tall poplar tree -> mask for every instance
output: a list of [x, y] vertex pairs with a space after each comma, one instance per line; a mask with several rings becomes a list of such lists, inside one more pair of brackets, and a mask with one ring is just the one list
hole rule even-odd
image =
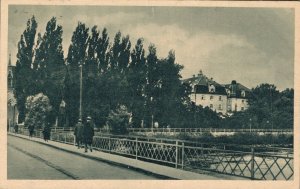
[[[85, 70], [84, 66], [86, 62], [87, 57], [87, 53], [89, 34], [89, 28], [83, 23], [79, 22], [72, 36], [71, 43], [68, 50], [67, 61], [68, 77], [65, 83], [68, 86], [65, 86], [64, 94], [66, 103], [66, 112], [69, 118], [70, 126], [74, 126], [78, 119], [79, 112], [80, 92], [80, 70], [79, 65], [82, 64], [83, 66], [83, 70]], [[83, 84], [83, 91], [85, 91], [85, 87]]]
[[56, 118], [59, 114], [59, 108], [60, 104], [63, 99], [62, 92], [64, 78], [66, 69], [65, 68], [63, 52], [62, 45], [62, 32], [63, 34], [62, 26], [58, 25], [55, 16], [47, 23], [45, 32], [42, 37], [40, 33], [36, 49], [36, 53], [34, 63], [35, 70], [36, 74], [36, 78], [39, 84], [40, 92], [42, 92], [49, 97], [50, 102], [53, 107], [50, 116], [50, 123], [54, 124]]
[[102, 32], [102, 35], [99, 37], [97, 46], [96, 50], [98, 59], [98, 68], [100, 73], [103, 73], [107, 71], [109, 62], [109, 52], [108, 54], [109, 48], [109, 39], [108, 35], [107, 30], [105, 27]]
[[27, 26], [20, 38], [20, 40], [18, 43], [18, 49], [16, 67], [16, 88], [15, 86], [16, 93], [17, 105], [19, 113], [19, 122], [23, 122], [25, 118], [25, 102], [27, 97], [32, 94], [36, 93], [33, 76], [32, 64], [34, 52], [33, 50], [36, 32], [37, 27], [37, 23], [34, 16], [32, 18], [27, 21]]
[[143, 47], [143, 39], [141, 38], [139, 39], [138, 39], [134, 49], [133, 50], [131, 54], [131, 61], [129, 67], [128, 78], [130, 89], [129, 97], [131, 97], [130, 100], [130, 109], [132, 113], [132, 126], [135, 127], [139, 127], [143, 118], [143, 116], [145, 109], [144, 105], [145, 101], [145, 95], [144, 97], [146, 82], [146, 64], [145, 51]]

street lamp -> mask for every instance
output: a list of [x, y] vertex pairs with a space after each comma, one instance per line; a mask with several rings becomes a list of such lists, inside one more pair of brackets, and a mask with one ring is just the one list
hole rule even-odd
[[80, 68], [80, 100], [79, 115], [79, 119], [83, 120], [82, 119], [82, 67], [83, 67], [81, 62], [79, 66]]
[[153, 133], [154, 124], [153, 119], [154, 121], [153, 108], [153, 104], [152, 100], [153, 102], [153, 97], [150, 97], [151, 104], [152, 108], [151, 107], [152, 111], [151, 120], [151, 125], [152, 131]]
[[251, 124], [252, 119], [251, 118], [249, 119], [250, 123], [250, 134], [252, 131], [252, 122]]
[[66, 125], [65, 120], [66, 120], [65, 117], [66, 110], [65, 107], [66, 109], [66, 104], [64, 100], [62, 99], [61, 103], [60, 104], [59, 110], [60, 114], [60, 126], [65, 127], [65, 123]]

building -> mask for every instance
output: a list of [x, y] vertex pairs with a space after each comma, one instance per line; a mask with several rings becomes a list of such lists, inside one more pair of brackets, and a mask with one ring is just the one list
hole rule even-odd
[[196, 105], [200, 105], [204, 107], [208, 107], [213, 110], [224, 115], [231, 115], [233, 112], [246, 110], [249, 106], [248, 104], [248, 100], [252, 92], [246, 87], [239, 83], [234, 80], [229, 84], [222, 85], [217, 82], [212, 79], [214, 78], [209, 78], [204, 75], [201, 70], [197, 76], [193, 75], [193, 77], [184, 80], [183, 82], [189, 84], [192, 89], [190, 96], [191, 101], [195, 103]]
[[201, 70], [197, 76], [193, 75], [193, 77], [188, 79], [184, 80], [184, 82], [189, 84], [192, 88], [192, 91], [190, 95], [191, 100], [197, 105], [200, 105], [204, 107], [208, 107], [218, 113], [226, 114], [227, 112], [227, 95], [226, 90], [224, 86], [218, 83], [211, 78], [207, 78]]
[[229, 114], [234, 112], [246, 110], [249, 107], [248, 100], [251, 96], [251, 91], [246, 87], [239, 83], [238, 83], [234, 80], [230, 83], [232, 84], [226, 84], [225, 86], [228, 98], [227, 105], [227, 111]]
[[18, 118], [17, 101], [16, 103], [15, 92], [15, 65], [14, 67], [11, 63], [11, 55], [9, 55], [8, 67], [7, 74], [7, 101], [7, 122], [8, 120], [7, 126], [10, 127], [17, 123]]

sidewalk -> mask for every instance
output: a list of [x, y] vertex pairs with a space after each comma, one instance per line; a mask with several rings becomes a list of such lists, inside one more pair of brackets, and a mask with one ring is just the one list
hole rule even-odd
[[145, 172], [159, 176], [163, 178], [173, 179], [188, 180], [245, 180], [245, 178], [221, 174], [216, 173], [212, 172], [203, 171], [203, 174], [196, 173], [170, 167], [134, 159], [95, 150], [92, 152], [84, 153], [84, 149], [77, 149], [77, 147], [73, 145], [66, 144], [53, 141], [46, 142], [42, 139], [38, 138], [30, 138], [26, 136], [18, 134], [13, 134], [9, 133], [10, 135], [22, 138], [28, 140], [36, 142], [61, 150], [88, 158], [124, 167], [136, 170]]

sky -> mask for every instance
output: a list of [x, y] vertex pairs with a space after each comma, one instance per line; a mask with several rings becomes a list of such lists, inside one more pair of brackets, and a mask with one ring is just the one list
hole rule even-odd
[[106, 27], [112, 42], [116, 32], [120, 31], [123, 36], [129, 35], [133, 48], [138, 38], [143, 38], [146, 53], [150, 42], [156, 45], [158, 57], [162, 58], [166, 57], [171, 49], [175, 51], [177, 63], [184, 66], [181, 74], [183, 79], [188, 78], [202, 70], [205, 75], [221, 84], [226, 84], [234, 80], [250, 88], [255, 87], [262, 83], [268, 83], [275, 84], [280, 91], [294, 86], [294, 9], [282, 8], [239, 8], [189, 7], [117, 6], [69, 6], [59, 5], [55, 6], [43, 5], [9, 5], [8, 30], [8, 50], [11, 54], [13, 65], [16, 61], [17, 45], [21, 35], [26, 27], [26, 21], [34, 15], [38, 24], [38, 31], [43, 35], [47, 23], [53, 16], [57, 18], [57, 23], [63, 27], [63, 50], [66, 58], [73, 32], [79, 21], [84, 23], [91, 29], [95, 24], [101, 32]]

